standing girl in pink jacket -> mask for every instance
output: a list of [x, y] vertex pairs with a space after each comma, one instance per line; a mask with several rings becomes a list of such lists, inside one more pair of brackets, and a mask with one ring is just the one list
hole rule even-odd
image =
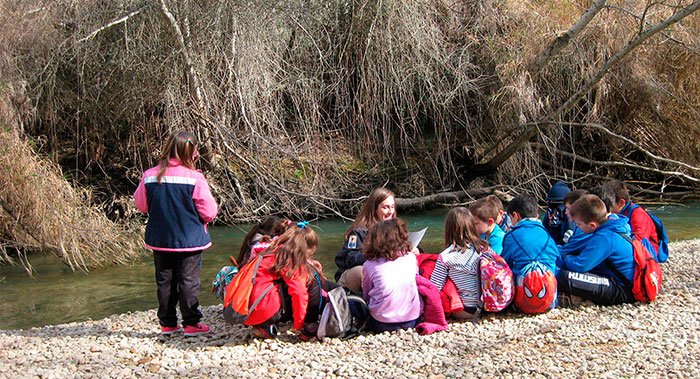
[[197, 148], [199, 142], [191, 132], [179, 131], [171, 134], [162, 152], [158, 165], [145, 171], [134, 196], [137, 208], [149, 215], [145, 236], [146, 247], [153, 249], [159, 306], [158, 313], [162, 334], [167, 335], [184, 331], [178, 323], [176, 308], [179, 301], [185, 336], [194, 336], [209, 333], [210, 327], [201, 323], [202, 314], [199, 309], [200, 271], [203, 251], [212, 245], [206, 226], [217, 215], [217, 205], [211, 193], [206, 180], [200, 171], [195, 169], [195, 160], [199, 155]]

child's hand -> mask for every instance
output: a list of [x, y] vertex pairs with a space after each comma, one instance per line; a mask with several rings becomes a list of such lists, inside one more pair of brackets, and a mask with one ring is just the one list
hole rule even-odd
[[415, 247], [409, 252], [415, 255], [416, 256], [418, 256], [420, 253], [419, 249], [416, 247]]

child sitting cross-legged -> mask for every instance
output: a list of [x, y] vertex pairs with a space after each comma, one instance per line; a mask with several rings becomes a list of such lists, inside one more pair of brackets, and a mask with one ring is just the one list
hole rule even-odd
[[514, 303], [515, 308], [526, 313], [539, 313], [544, 312], [556, 306], [556, 281], [555, 276], [558, 270], [557, 263], [560, 257], [556, 244], [538, 218], [538, 206], [535, 198], [527, 194], [519, 194], [512, 199], [508, 206], [508, 211], [513, 221], [513, 229], [505, 235], [503, 243], [503, 251], [501, 255], [510, 267], [516, 280], [516, 287]]
[[630, 231], [626, 218], [608, 218], [606, 208], [601, 199], [594, 195], [584, 195], [570, 206], [569, 213], [576, 224], [584, 233], [591, 234], [584, 249], [577, 255], [566, 255], [563, 259], [563, 268], [557, 277], [559, 291], [581, 297], [600, 305], [611, 305], [634, 302], [631, 285], [634, 273], [634, 262], [632, 245], [620, 233], [629, 237]]
[[416, 327], [417, 320], [422, 312], [421, 302], [416, 282], [416, 276], [418, 272], [416, 256], [411, 252], [412, 247], [408, 239], [406, 223], [397, 218], [390, 220], [378, 222], [369, 229], [363, 248], [364, 257], [362, 287], [364, 298], [369, 306], [370, 316], [366, 326], [370, 331], [378, 333]]
[[441, 290], [449, 278], [453, 280], [460, 296], [464, 309], [453, 313], [454, 317], [461, 320], [472, 318], [477, 309], [480, 295], [478, 272], [480, 268], [480, 253], [489, 249], [489, 243], [480, 237], [475, 227], [474, 218], [469, 210], [463, 207], [458, 207], [449, 211], [445, 220], [445, 250], [440, 254], [430, 278], [431, 282]]

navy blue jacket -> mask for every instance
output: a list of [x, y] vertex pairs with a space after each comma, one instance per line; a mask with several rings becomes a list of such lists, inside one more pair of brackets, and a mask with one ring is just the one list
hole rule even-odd
[[363, 242], [366, 236], [368, 229], [363, 227], [351, 231], [348, 235], [344, 242], [343, 248], [338, 252], [335, 258], [335, 262], [338, 268], [338, 269], [334, 276], [337, 282], [344, 271], [356, 266], [361, 266], [364, 264], [365, 260], [362, 252]]
[[149, 218], [146, 228], [145, 238], [146, 246], [151, 249], [161, 251], [196, 251], [205, 249], [211, 246], [211, 240], [205, 225], [216, 217], [218, 208], [207, 183], [201, 172], [187, 168], [176, 159], [170, 159], [169, 166], [158, 184], [157, 177], [159, 166], [154, 167], [146, 171], [134, 195], [136, 205], [140, 210], [149, 214]]

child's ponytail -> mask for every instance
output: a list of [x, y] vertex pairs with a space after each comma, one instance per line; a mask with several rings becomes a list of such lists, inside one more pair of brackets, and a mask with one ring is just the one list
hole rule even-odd
[[159, 164], [160, 168], [157, 177], [159, 185], [169, 165], [169, 160], [174, 158], [179, 160], [184, 166], [195, 170], [194, 160], [195, 156], [194, 155], [198, 145], [198, 142], [193, 133], [186, 131], [179, 131], [171, 133], [161, 153]]

